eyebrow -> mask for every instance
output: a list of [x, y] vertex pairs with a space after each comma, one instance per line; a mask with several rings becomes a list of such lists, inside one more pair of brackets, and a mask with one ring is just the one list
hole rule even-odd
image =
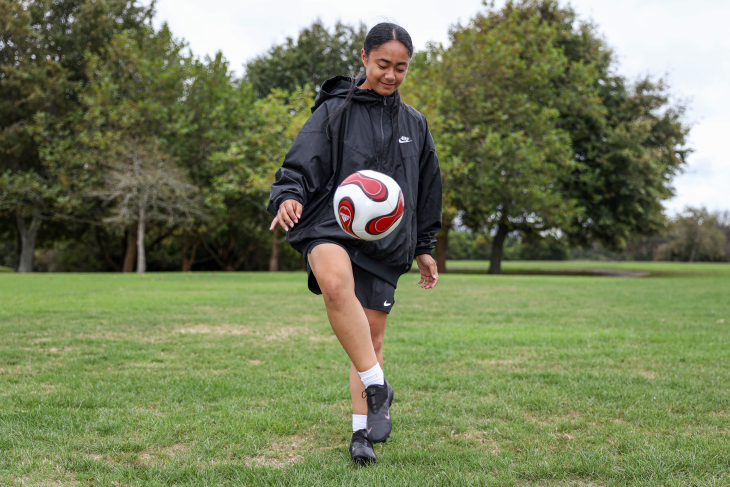
[[[376, 60], [381, 61], [388, 63], [393, 63], [389, 60], [384, 58], [379, 58]], [[406, 65], [407, 67], [408, 63], [406, 62], [399, 62], [395, 64], [398, 65]]]

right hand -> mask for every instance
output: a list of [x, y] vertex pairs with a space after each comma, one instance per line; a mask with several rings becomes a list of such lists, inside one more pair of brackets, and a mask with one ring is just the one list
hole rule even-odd
[[292, 199], [290, 199], [283, 202], [280, 206], [277, 215], [272, 221], [270, 228], [271, 231], [276, 227], [277, 223], [286, 231], [293, 227], [294, 223], [298, 223], [302, 213], [303, 205], [297, 201]]

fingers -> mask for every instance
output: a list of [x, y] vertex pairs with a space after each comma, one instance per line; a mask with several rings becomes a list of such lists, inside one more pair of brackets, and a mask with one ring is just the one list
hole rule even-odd
[[281, 227], [286, 231], [288, 231], [293, 225], [293, 223], [289, 220], [288, 224], [285, 218], [289, 218], [288, 217], [285, 212], [280, 209], [279, 213], [277, 217], [278, 220]]
[[289, 221], [293, 222], [290, 224], [298, 223], [300, 215], [300, 211], [297, 211], [296, 204], [294, 204], [299, 202], [296, 202], [291, 200], [287, 200], [282, 206], [284, 207], [286, 216], [289, 216]]
[[417, 284], [422, 284], [422, 288], [427, 290], [435, 287], [438, 281], [438, 276], [437, 269], [430, 268], [433, 266], [428, 266], [429, 268], [423, 271], [422, 270], [421, 279]]
[[280, 206], [277, 215], [271, 225], [270, 230], [272, 230], [278, 222], [285, 231], [289, 230], [298, 222], [302, 212], [303, 205], [295, 200], [285, 200]]
[[297, 222], [298, 224], [298, 219], [301, 218], [302, 211], [303, 209], [303, 205], [299, 202], [295, 200], [292, 200], [293, 206], [296, 214]]

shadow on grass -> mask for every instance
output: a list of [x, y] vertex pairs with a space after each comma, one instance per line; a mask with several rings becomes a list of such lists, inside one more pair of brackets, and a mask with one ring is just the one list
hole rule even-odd
[[[634, 278], [654, 276], [654, 274], [646, 271], [637, 271], [617, 269], [524, 269], [522, 270], [503, 270], [502, 274], [507, 275], [534, 275], [557, 276], [578, 276], [601, 277], [629, 277]], [[449, 274], [488, 274], [488, 269], [481, 268], [455, 267], [451, 267], [447, 269]]]

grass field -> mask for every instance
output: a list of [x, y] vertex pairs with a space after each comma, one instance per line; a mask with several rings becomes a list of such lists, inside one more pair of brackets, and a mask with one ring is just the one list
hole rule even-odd
[[393, 437], [377, 448], [378, 464], [367, 469], [351, 466], [347, 450], [350, 428], [347, 357], [332, 335], [321, 299], [307, 292], [304, 273], [119, 274], [0, 274], [0, 485], [204, 485], [498, 485], [651, 485], [730, 485], [730, 265], [506, 263], [506, 269], [553, 269], [562, 266], [625, 266], [654, 273], [648, 278], [445, 274], [435, 291], [420, 291], [414, 274], [401, 278], [385, 341], [386, 375], [395, 388]]

